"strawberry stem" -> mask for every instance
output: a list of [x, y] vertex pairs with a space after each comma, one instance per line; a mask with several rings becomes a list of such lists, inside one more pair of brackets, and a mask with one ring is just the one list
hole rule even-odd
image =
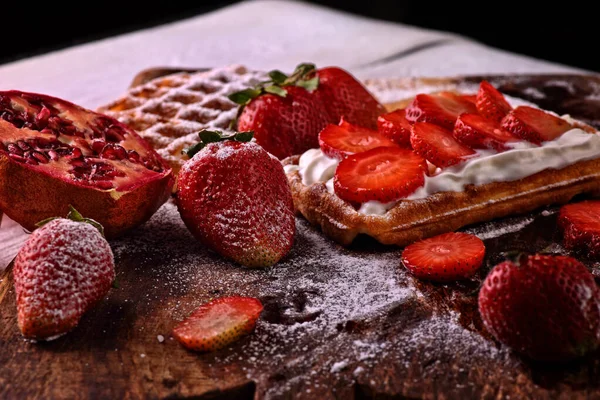
[[226, 134], [220, 131], [201, 130], [198, 134], [200, 141], [194, 145], [182, 151], [183, 154], [187, 154], [188, 157], [191, 158], [208, 144], [217, 142], [231, 140], [239, 142], [249, 142], [253, 139], [254, 131], [236, 132], [230, 134]]
[[502, 253], [505, 258], [509, 261], [510, 261], [517, 266], [521, 265], [521, 261], [522, 259], [527, 257], [527, 253], [517, 250], [511, 250]]
[[278, 70], [273, 70], [268, 73], [270, 80], [259, 82], [255, 87], [242, 90], [228, 95], [228, 99], [240, 106], [236, 118], [230, 123], [230, 129], [234, 129], [237, 123], [237, 118], [241, 113], [244, 107], [254, 99], [265, 93], [276, 95], [282, 97], [286, 97], [287, 93], [286, 86], [294, 86], [301, 87], [310, 92], [312, 92], [318, 88], [319, 82], [318, 76], [314, 73], [316, 69], [315, 64], [309, 63], [303, 63], [298, 65], [290, 76]]
[[[66, 218], [71, 220], [77, 222], [87, 223], [95, 227], [101, 234], [104, 238], [104, 229], [102, 225], [98, 222], [92, 219], [83, 217], [81, 213], [76, 210], [72, 205], [69, 205], [69, 211]], [[51, 217], [46, 219], [45, 219], [36, 223], [36, 227], [40, 227], [48, 223], [53, 220], [61, 218], [62, 217]]]

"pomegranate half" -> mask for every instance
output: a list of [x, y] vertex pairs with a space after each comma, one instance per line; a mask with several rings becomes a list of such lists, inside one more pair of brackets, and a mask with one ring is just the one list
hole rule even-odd
[[103, 225], [108, 238], [117, 236], [149, 219], [160, 206], [169, 198], [174, 182], [173, 173], [165, 161], [132, 129], [112, 118], [83, 108], [70, 102], [46, 95], [16, 91], [0, 91], [0, 210], [28, 230], [34, 230], [37, 222], [47, 218], [67, 215], [70, 204], [88, 218], [95, 219]]

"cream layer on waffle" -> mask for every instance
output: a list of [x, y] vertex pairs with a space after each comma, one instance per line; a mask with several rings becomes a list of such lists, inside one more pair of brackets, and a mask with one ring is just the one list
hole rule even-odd
[[299, 156], [291, 157], [283, 162], [290, 182], [297, 211], [332, 238], [344, 245], [348, 245], [360, 234], [366, 234], [385, 244], [406, 245], [423, 238], [458, 229], [464, 226], [514, 214], [524, 213], [545, 205], [565, 203], [576, 195], [584, 193], [600, 193], [600, 133], [589, 126], [566, 116], [562, 117], [575, 126], [554, 140], [543, 143], [539, 146], [524, 141], [514, 143], [511, 149], [501, 152], [490, 150], [477, 150], [477, 157], [443, 170], [432, 168], [432, 175], [425, 177], [425, 184], [405, 198], [388, 203], [372, 201], [354, 205], [339, 198], [334, 191], [333, 178], [339, 161], [325, 156], [320, 149], [312, 149]]
[[116, 118], [134, 129], [154, 147], [157, 151], [171, 166], [176, 173], [187, 159], [181, 151], [198, 142], [197, 132], [204, 129], [227, 131], [230, 123], [237, 115], [237, 105], [228, 99], [228, 95], [255, 85], [266, 77], [265, 73], [252, 71], [239, 64], [200, 72], [182, 72], [156, 78], [128, 90], [126, 94], [108, 105], [100, 107], [98, 111]]

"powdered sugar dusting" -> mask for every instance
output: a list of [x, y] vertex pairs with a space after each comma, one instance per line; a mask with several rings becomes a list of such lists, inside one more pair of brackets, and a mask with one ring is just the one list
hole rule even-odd
[[237, 105], [227, 98], [229, 94], [254, 86], [267, 77], [264, 72], [251, 71], [241, 65], [236, 64], [195, 73], [179, 73], [155, 79], [145, 84], [132, 88], [121, 98], [106, 106], [100, 108], [99, 111], [108, 114], [129, 125], [153, 145], [159, 154], [178, 170], [185, 161], [181, 154], [182, 150], [191, 146], [198, 142], [197, 132], [204, 129], [230, 132], [229, 125], [237, 113]]
[[[45, 329], [40, 338], [47, 336], [47, 340], [53, 340], [65, 333], [65, 329], [73, 328], [84, 312], [107, 293], [114, 278], [114, 264], [113, 255], [108, 244], [96, 228], [89, 224], [60, 218], [52, 221], [33, 232], [15, 259], [14, 270], [15, 289], [17, 294], [19, 321], [32, 334], [38, 335], [38, 329]], [[45, 318], [47, 322], [41, 327], [35, 328], [36, 321]]]
[[507, 234], [517, 232], [534, 221], [534, 217], [525, 217], [527, 218], [507, 219], [502, 221], [498, 221], [491, 224], [482, 225], [475, 227], [466, 229], [465, 232], [478, 236], [480, 239], [485, 240], [498, 237]]
[[[112, 243], [116, 257], [121, 260], [147, 258], [154, 264], [161, 261], [160, 270], [172, 272], [156, 275], [157, 292], [168, 293], [168, 298], [159, 300], [165, 316], [179, 322], [207, 299], [230, 294], [248, 295], [260, 298], [265, 308], [253, 334], [226, 350], [212, 354], [208, 360], [210, 365], [240, 364], [248, 378], [263, 383], [269, 380], [267, 397], [287, 393], [293, 386], [319, 393], [322, 378], [331, 374], [340, 379], [363, 375], [379, 365], [385, 358], [404, 369], [413, 361], [415, 350], [434, 360], [437, 354], [449, 354], [461, 349], [476, 358], [495, 358], [500, 354], [494, 345], [460, 323], [460, 314], [431, 308], [421, 285], [405, 271], [400, 261], [401, 249], [393, 247], [346, 249], [332, 242], [302, 219], [298, 219], [296, 241], [290, 254], [274, 267], [262, 270], [249, 270], [228, 262], [196, 242], [183, 225], [174, 204], [169, 202], [144, 226], [129, 236]], [[272, 381], [274, 375], [283, 374], [284, 378]]]

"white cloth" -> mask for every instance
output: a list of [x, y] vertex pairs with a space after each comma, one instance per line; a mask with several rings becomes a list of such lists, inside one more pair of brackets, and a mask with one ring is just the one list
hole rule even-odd
[[[441, 76], [478, 73], [527, 72], [572, 72], [576, 69], [492, 49], [460, 36], [403, 25], [364, 18], [301, 2], [265, 0], [245, 2], [179, 22], [103, 40], [0, 66], [0, 90], [11, 89], [42, 92], [64, 98], [90, 108], [105, 104], [123, 93], [135, 74], [144, 68], [160, 66], [195, 67], [211, 67], [234, 63], [267, 70], [277, 68], [290, 71], [297, 63], [309, 61], [321, 65], [340, 65], [360, 77]], [[444, 44], [386, 63], [373, 62], [427, 43], [445, 40]]]

